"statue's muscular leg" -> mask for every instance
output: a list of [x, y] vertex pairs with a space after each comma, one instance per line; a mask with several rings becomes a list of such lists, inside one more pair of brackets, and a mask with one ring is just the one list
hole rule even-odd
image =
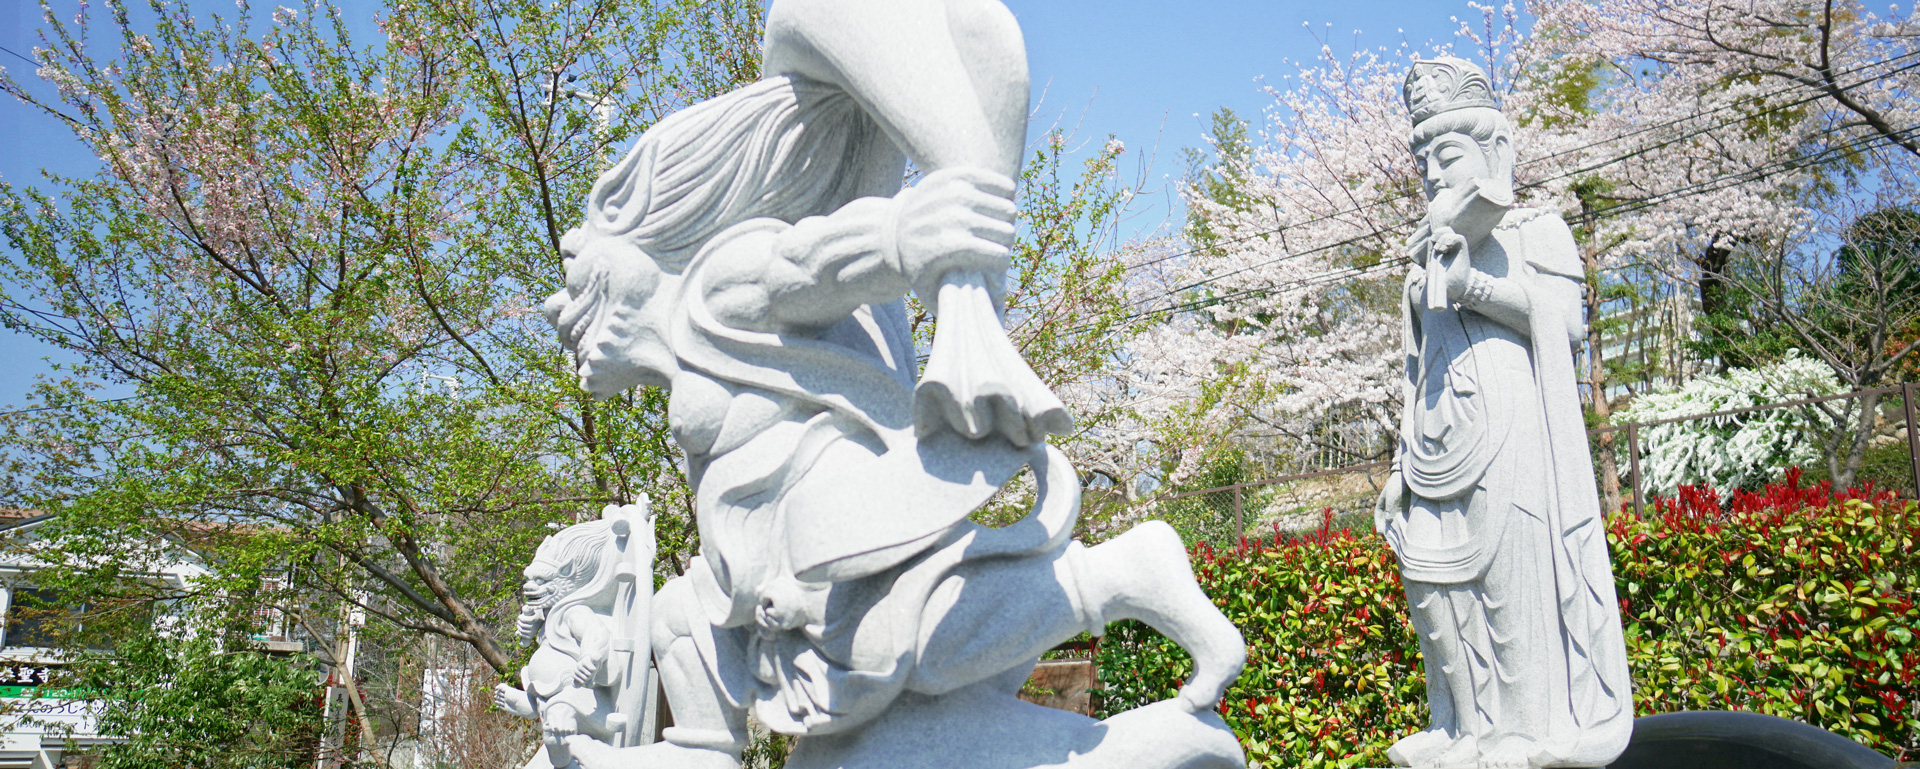
[[1244, 666], [1246, 654], [1244, 638], [1199, 587], [1189, 564], [1186, 548], [1175, 531], [1163, 521], [1148, 521], [1103, 544], [1083, 550], [1074, 570], [1086, 608], [1102, 620], [1137, 619], [1157, 629], [1190, 653], [1195, 662], [1194, 674], [1180, 690], [1180, 699], [1195, 712], [1213, 708]]
[[563, 703], [552, 703], [541, 714], [542, 738], [548, 752], [548, 757], [554, 766], [567, 766], [573, 761], [567, 738], [578, 734], [578, 715], [570, 704]]
[[[1193, 654], [1197, 669], [1179, 695], [1185, 706], [1196, 712], [1212, 708], [1245, 663], [1244, 639], [1197, 586], [1178, 535], [1163, 522], [1149, 522], [1096, 547], [1068, 546], [1055, 557], [974, 561], [963, 565], [929, 598], [929, 616], [938, 618], [936, 626], [922, 628], [922, 658], [911, 687], [935, 695], [972, 683], [1034, 657], [1082, 630], [1100, 631], [1109, 620], [1139, 619], [1159, 630]], [[1059, 591], [1037, 590], [1036, 585], [1057, 584]], [[973, 629], [992, 625], [991, 634]]]
[[746, 711], [731, 704], [711, 676], [694, 636], [696, 632], [710, 632], [686, 578], [671, 579], [652, 599], [653, 624], [651, 638], [654, 660], [675, 725], [663, 730], [663, 741], [619, 750], [584, 737], [567, 741], [584, 769], [738, 769], [747, 740]]
[[656, 663], [674, 720], [663, 736], [666, 741], [691, 748], [700, 748], [728, 753], [737, 760], [747, 741], [746, 710], [732, 705], [714, 680], [694, 638], [696, 632], [713, 632], [698, 605], [689, 580], [680, 578], [668, 582], [653, 599], [654, 621], [651, 638]]

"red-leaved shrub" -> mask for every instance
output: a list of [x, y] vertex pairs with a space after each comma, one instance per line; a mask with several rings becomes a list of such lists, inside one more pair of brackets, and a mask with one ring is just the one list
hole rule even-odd
[[[1920, 610], [1915, 606], [1920, 589], [1920, 508], [1872, 487], [1834, 492], [1828, 483], [1802, 487], [1797, 469], [1759, 493], [1737, 492], [1723, 502], [1711, 489], [1683, 488], [1674, 498], [1653, 498], [1644, 516], [1625, 511], [1609, 518], [1609, 531], [1639, 714], [1694, 709], [1747, 710], [1797, 719], [1835, 731], [1904, 761], [1920, 755]], [[1271, 767], [1386, 766], [1385, 749], [1394, 739], [1426, 725], [1424, 678], [1393, 555], [1372, 532], [1352, 532], [1323, 525], [1319, 531], [1249, 540], [1232, 553], [1199, 546], [1192, 553], [1196, 576], [1249, 641], [1249, 666], [1219, 708], [1254, 760]], [[1184, 652], [1138, 622], [1112, 627], [1099, 655], [1103, 714], [1173, 696], [1191, 667]]]

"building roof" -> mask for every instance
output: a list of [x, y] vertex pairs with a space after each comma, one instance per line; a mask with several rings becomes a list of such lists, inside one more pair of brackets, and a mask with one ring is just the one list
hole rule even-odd
[[0, 532], [30, 525], [52, 517], [52, 514], [43, 511], [23, 508], [5, 507], [0, 507]]

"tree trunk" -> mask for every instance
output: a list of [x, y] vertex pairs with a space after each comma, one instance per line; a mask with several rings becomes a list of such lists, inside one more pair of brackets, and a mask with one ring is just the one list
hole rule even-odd
[[1868, 394], [1860, 397], [1858, 401], [1860, 409], [1858, 418], [1854, 425], [1844, 459], [1832, 474], [1834, 489], [1844, 489], [1854, 486], [1864, 462], [1865, 451], [1870, 443], [1877, 422], [1879, 394]]
[[458, 590], [446, 580], [433, 560], [426, 555], [407, 527], [392, 525], [388, 514], [371, 500], [361, 484], [353, 483], [339, 489], [349, 508], [367, 517], [406, 563], [411, 571], [432, 598], [415, 595], [410, 597], [419, 607], [437, 615], [459, 633], [443, 633], [448, 637], [468, 643], [503, 679], [512, 680], [518, 671], [512, 660], [496, 641], [491, 627], [481, 620]]
[[[1597, 252], [1590, 246], [1581, 249], [1586, 281], [1583, 298], [1587, 331], [1588, 363], [1587, 380], [1596, 426], [1603, 427], [1611, 424], [1611, 407], [1606, 391], [1607, 382], [1599, 323], [1602, 303]], [[1622, 504], [1621, 488], [1615, 449], [1616, 436], [1611, 430], [1598, 435], [1597, 467], [1604, 514], [1620, 511]]]
[[1726, 274], [1734, 249], [1721, 245], [1721, 237], [1715, 237], [1700, 256], [1694, 261], [1699, 272], [1699, 297], [1702, 315], [1715, 316], [1726, 308], [1726, 298], [1729, 282]]

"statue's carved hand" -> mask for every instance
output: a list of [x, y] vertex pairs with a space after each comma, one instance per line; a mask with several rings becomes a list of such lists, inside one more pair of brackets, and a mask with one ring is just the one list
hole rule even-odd
[[1443, 187], [1434, 191], [1429, 201], [1426, 224], [1434, 230], [1436, 237], [1441, 229], [1453, 230], [1465, 236], [1468, 241], [1476, 241], [1489, 235], [1515, 203], [1511, 184], [1494, 178], [1474, 179], [1461, 187]]
[[1467, 238], [1448, 229], [1448, 240], [1442, 244], [1449, 251], [1453, 251], [1453, 257], [1446, 264], [1446, 297], [1452, 301], [1458, 301], [1467, 294], [1467, 286], [1473, 282], [1473, 258], [1467, 247]]
[[941, 277], [954, 270], [976, 271], [995, 279], [1008, 268], [1016, 210], [1011, 200], [1013, 185], [1011, 179], [984, 169], [964, 167], [935, 171], [918, 184], [896, 195], [899, 207], [895, 224], [894, 243], [903, 273], [924, 301], [933, 302]]
[[1404, 513], [1406, 509], [1406, 490], [1402, 475], [1398, 472], [1393, 472], [1388, 478], [1383, 487], [1374, 511], [1374, 527], [1376, 532], [1384, 536], [1390, 519]]
[[1470, 253], [1467, 238], [1448, 227], [1436, 230], [1430, 258], [1441, 259], [1445, 269], [1445, 286], [1448, 299], [1456, 302], [1466, 295], [1472, 274]]
[[580, 660], [576, 665], [573, 675], [575, 685], [584, 687], [592, 684], [598, 673], [600, 666], [599, 662], [591, 657]]
[[1428, 203], [1427, 224], [1433, 228], [1436, 241], [1442, 229], [1451, 231], [1478, 190], [1480, 183], [1476, 180], [1461, 187], [1441, 187], [1435, 190]]
[[516, 623], [517, 637], [524, 643], [532, 644], [537, 642], [540, 628], [545, 618], [541, 605], [545, 597], [543, 593], [539, 598], [529, 598], [517, 618]]

